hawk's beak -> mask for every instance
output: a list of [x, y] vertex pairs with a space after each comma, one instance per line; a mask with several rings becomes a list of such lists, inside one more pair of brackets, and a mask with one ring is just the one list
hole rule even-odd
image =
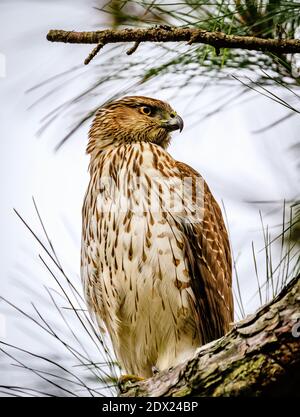
[[170, 118], [169, 120], [165, 121], [162, 122], [162, 126], [168, 130], [170, 131], [174, 131], [179, 129], [180, 131], [181, 132], [184, 126], [183, 119], [178, 115], [175, 116]]

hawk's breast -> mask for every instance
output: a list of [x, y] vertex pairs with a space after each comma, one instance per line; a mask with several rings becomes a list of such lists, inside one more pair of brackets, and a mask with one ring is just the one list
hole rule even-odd
[[150, 376], [151, 366], [159, 360], [158, 367], [163, 368], [172, 365], [188, 356], [200, 344], [195, 317], [195, 297], [191, 287], [190, 272], [185, 250], [185, 236], [178, 224], [192, 216], [192, 201], [183, 200], [182, 187], [182, 180], [170, 155], [157, 145], [142, 143], [127, 144], [106, 152], [92, 176], [84, 207], [85, 234], [82, 247], [83, 255], [82, 275], [87, 298], [98, 319], [101, 317], [110, 333], [117, 357], [126, 369], [141, 375], [141, 370]]

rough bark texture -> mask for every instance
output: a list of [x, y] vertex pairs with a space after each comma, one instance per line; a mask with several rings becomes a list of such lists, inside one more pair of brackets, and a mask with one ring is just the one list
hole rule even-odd
[[300, 53], [300, 40], [294, 39], [269, 39], [250, 36], [242, 36], [230, 35], [220, 32], [211, 32], [197, 28], [179, 28], [166, 26], [142, 29], [121, 29], [119, 30], [111, 29], [89, 32], [82, 32], [58, 30], [50, 30], [47, 36], [48, 41], [57, 42], [88, 44], [96, 44], [100, 43], [102, 46], [109, 43], [128, 42], [136, 42], [136, 44], [142, 42], [176, 42], [201, 43], [208, 44], [214, 47], [218, 50], [221, 48], [239, 48], [253, 50], [267, 51], [277, 53]]
[[283, 396], [293, 395], [300, 396], [300, 276], [291, 281], [273, 301], [259, 309], [256, 313], [235, 324], [232, 330], [222, 338], [201, 347], [193, 358], [171, 370], [163, 372], [150, 379], [137, 383], [128, 382], [122, 388], [121, 396], [153, 396], [157, 397], [168, 396], [180, 397], [185, 396]]

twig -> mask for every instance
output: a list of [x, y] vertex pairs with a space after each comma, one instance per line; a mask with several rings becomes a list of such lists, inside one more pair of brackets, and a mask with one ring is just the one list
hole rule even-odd
[[121, 30], [110, 29], [88, 32], [81, 32], [58, 30], [50, 30], [47, 35], [47, 39], [52, 42], [58, 42], [82, 44], [98, 44], [84, 63], [88, 63], [104, 45], [112, 43], [127, 42], [135, 42], [134, 46], [127, 51], [128, 56], [133, 53], [141, 42], [187, 42], [188, 44], [197, 43], [201, 43], [211, 45], [218, 51], [222, 48], [237, 48], [249, 50], [265, 51], [282, 54], [293, 53], [300, 53], [300, 39], [282, 39], [262, 38], [251, 36], [244, 36], [230, 35], [220, 32], [212, 32], [196, 28], [155, 27], [144, 29], [119, 29]]
[[88, 65], [93, 58], [97, 55], [99, 51], [103, 48], [104, 44], [105, 43], [99, 42], [97, 46], [96, 46], [85, 60], [84, 63], [86, 65]]
[[137, 49], [140, 44], [140, 42], [135, 42], [133, 46], [127, 50], [126, 54], [128, 55], [132, 55]]

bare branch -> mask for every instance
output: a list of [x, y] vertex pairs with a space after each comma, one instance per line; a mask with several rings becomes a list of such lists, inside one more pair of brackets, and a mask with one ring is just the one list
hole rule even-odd
[[88, 32], [81, 32], [58, 30], [50, 30], [47, 35], [47, 39], [52, 42], [58, 42], [84, 44], [99, 44], [104, 45], [112, 43], [127, 42], [134, 42], [135, 46], [128, 51], [133, 53], [140, 42], [187, 42], [188, 44], [199, 43], [207, 44], [213, 46], [218, 51], [222, 48], [237, 48], [249, 50], [266, 51], [281, 54], [296, 53], [300, 53], [300, 39], [280, 39], [262, 38], [251, 36], [244, 36], [230, 35], [220, 32], [212, 32], [196, 28], [180, 28], [164, 26], [158, 27], [142, 29], [119, 29], [121, 30], [110, 29]]

